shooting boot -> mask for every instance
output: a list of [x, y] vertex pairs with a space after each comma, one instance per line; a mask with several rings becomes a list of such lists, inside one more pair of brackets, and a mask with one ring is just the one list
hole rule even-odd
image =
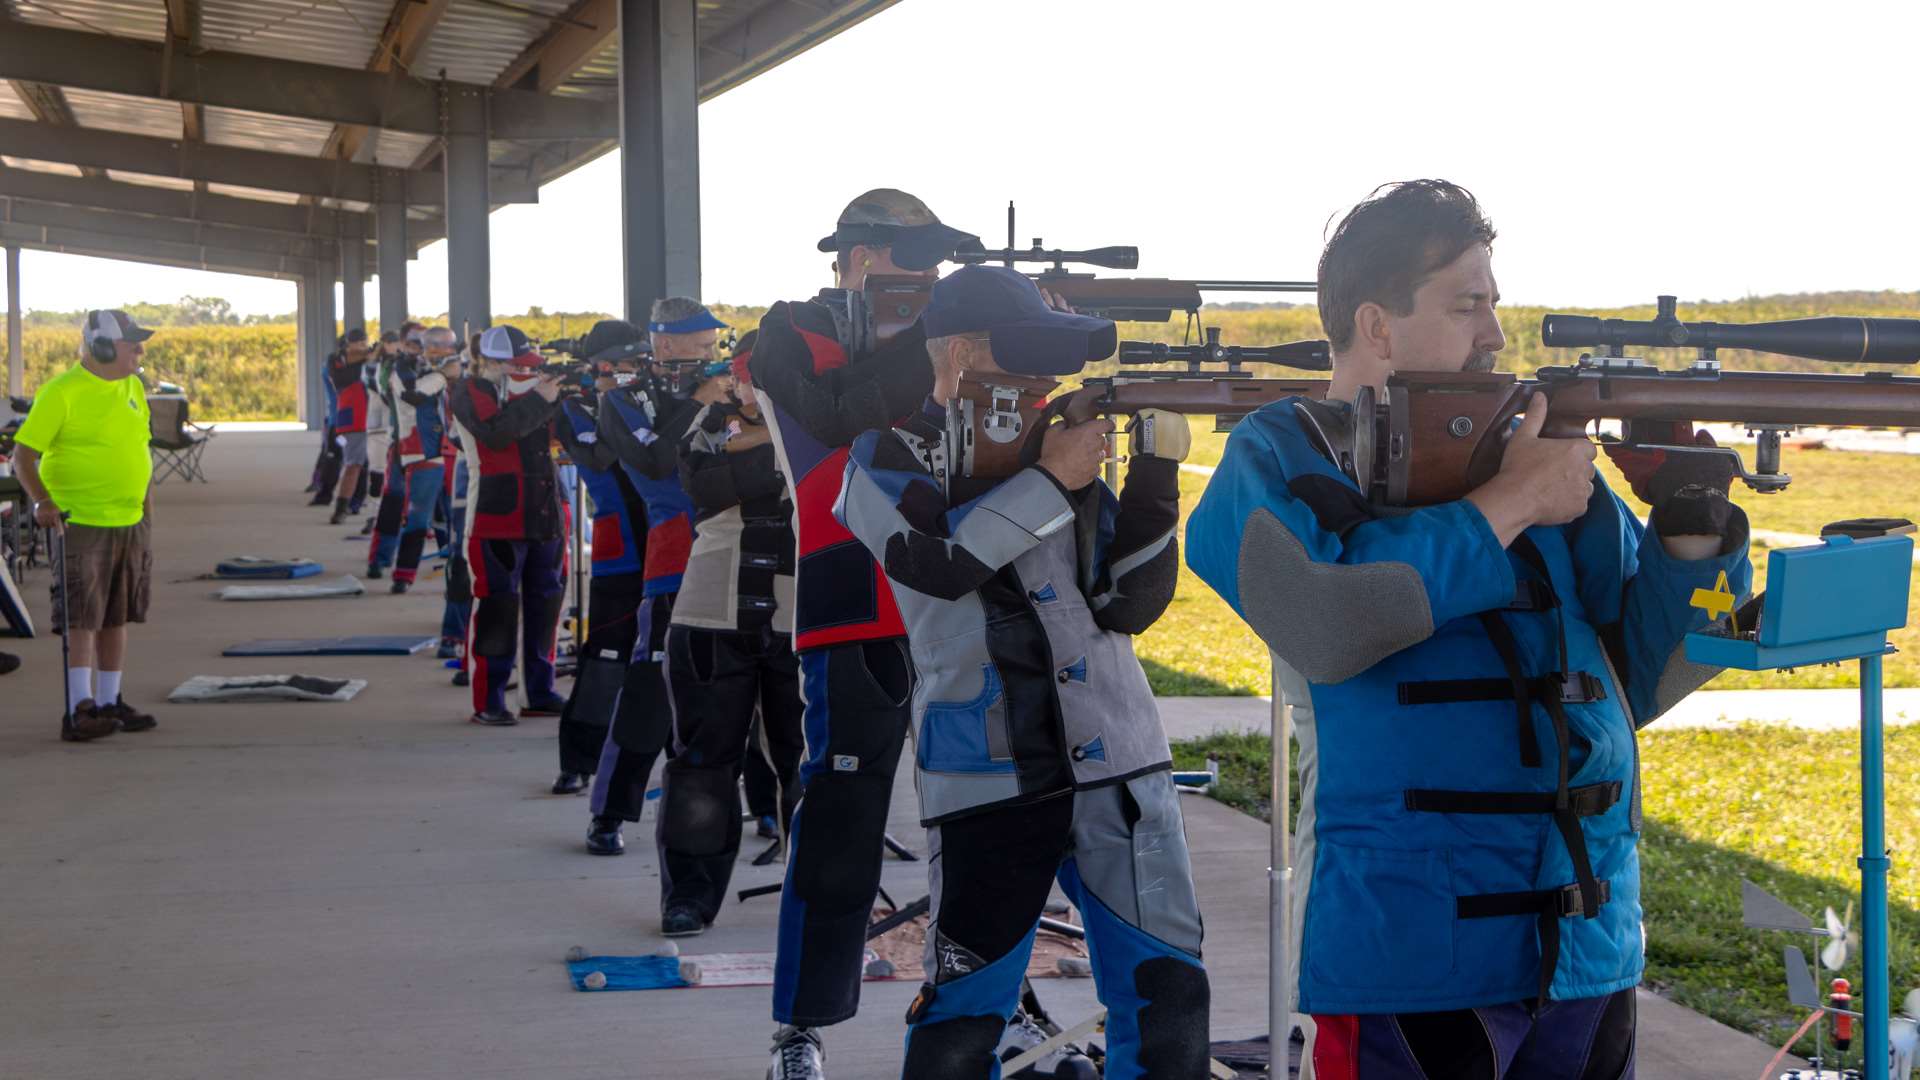
[[475, 713], [469, 718], [472, 723], [488, 726], [510, 726], [517, 725], [518, 719], [512, 712], [481, 711]]
[[675, 904], [668, 908], [663, 915], [661, 925], [661, 933], [667, 937], [678, 937], [700, 935], [707, 929], [707, 922], [697, 909], [687, 904]]
[[103, 715], [91, 700], [85, 700], [75, 705], [71, 714], [63, 718], [61, 737], [63, 741], [82, 742], [108, 736], [120, 730], [118, 720], [111, 716]]
[[[1007, 1080], [1098, 1080], [1099, 1071], [1078, 1046], [1069, 1042], [1051, 1048], [1038, 1059], [1015, 1072], [1006, 1074]], [[1005, 1062], [1041, 1045], [1052, 1036], [1023, 1009], [1017, 1009], [1004, 1031], [995, 1055]]]
[[144, 732], [157, 727], [157, 719], [151, 715], [140, 712], [127, 705], [122, 695], [114, 704], [101, 707], [97, 710], [100, 715], [110, 717], [118, 723], [120, 732]]
[[348, 500], [336, 498], [333, 511], [330, 520], [330, 525], [338, 525], [344, 522], [348, 514]]
[[622, 821], [619, 817], [605, 816], [595, 816], [586, 839], [586, 848], [590, 854], [606, 856], [615, 856], [624, 854], [624, 840], [622, 834]]
[[783, 1026], [775, 1032], [772, 1050], [772, 1061], [766, 1074], [766, 1080], [825, 1080], [824, 1063], [824, 1049], [821, 1037], [815, 1029]]
[[530, 717], [559, 716], [564, 711], [566, 700], [556, 695], [551, 695], [531, 700], [519, 712], [523, 718]]
[[550, 789], [552, 794], [559, 795], [567, 795], [578, 794], [586, 790], [587, 784], [587, 778], [584, 774], [568, 771], [560, 773]]

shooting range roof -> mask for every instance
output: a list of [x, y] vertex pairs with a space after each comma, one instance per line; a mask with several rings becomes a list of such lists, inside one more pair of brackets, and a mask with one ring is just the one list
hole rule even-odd
[[[307, 259], [339, 237], [372, 237], [371, 207], [382, 184], [405, 183], [410, 197], [408, 243], [413, 250], [443, 236], [439, 84], [489, 90], [492, 127], [489, 149], [494, 205], [533, 200], [536, 188], [617, 147], [618, 0], [0, 0], [0, 241], [128, 258], [199, 244], [211, 269], [222, 251], [258, 252], [257, 238], [231, 236], [233, 229], [277, 229], [313, 239], [306, 247], [266, 246], [267, 253]], [[897, 2], [893, 0], [696, 0], [699, 100], [735, 87]], [[180, 241], [168, 229], [190, 224], [227, 231]]]

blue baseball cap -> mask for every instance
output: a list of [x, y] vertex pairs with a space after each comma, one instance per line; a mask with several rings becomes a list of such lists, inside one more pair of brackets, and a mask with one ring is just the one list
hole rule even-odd
[[648, 332], [672, 334], [692, 333], [707, 329], [726, 329], [728, 324], [714, 316], [704, 305], [697, 313], [675, 321], [650, 321], [647, 325]]
[[1077, 373], [1088, 363], [1111, 356], [1118, 344], [1115, 322], [1051, 309], [1031, 278], [1009, 267], [969, 265], [936, 282], [922, 321], [928, 339], [984, 330], [988, 333], [994, 362], [1009, 373], [1033, 376], [1055, 376]]

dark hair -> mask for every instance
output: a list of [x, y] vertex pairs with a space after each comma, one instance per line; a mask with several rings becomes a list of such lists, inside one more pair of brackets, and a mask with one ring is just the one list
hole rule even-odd
[[1377, 303], [1399, 316], [1412, 312], [1415, 291], [1432, 275], [1476, 244], [1489, 250], [1497, 234], [1470, 191], [1446, 180], [1422, 179], [1383, 185], [1342, 217], [1326, 244], [1318, 266], [1318, 305], [1324, 331], [1335, 353], [1350, 346], [1355, 330], [1354, 315], [1363, 303]]
[[845, 279], [851, 268], [851, 259], [853, 250], [858, 244], [852, 241], [840, 240], [836, 244], [836, 267], [841, 277]]

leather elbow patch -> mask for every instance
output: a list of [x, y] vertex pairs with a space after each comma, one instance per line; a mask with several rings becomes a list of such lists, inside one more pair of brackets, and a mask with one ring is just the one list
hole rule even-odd
[[1386, 657], [1428, 638], [1434, 630], [1430, 605], [1421, 576], [1410, 564], [1395, 562], [1345, 564], [1314, 562], [1301, 541], [1271, 512], [1261, 508], [1249, 517], [1240, 540], [1237, 581], [1241, 611], [1251, 627], [1281, 659], [1313, 683], [1332, 684], [1354, 677]]

